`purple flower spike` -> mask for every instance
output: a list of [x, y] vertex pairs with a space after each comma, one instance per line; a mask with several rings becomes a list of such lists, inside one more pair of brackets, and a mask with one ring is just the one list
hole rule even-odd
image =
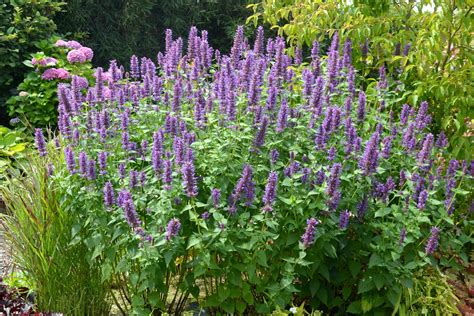
[[201, 214], [201, 218], [206, 221], [209, 219], [210, 215], [211, 214], [207, 211], [205, 211], [205, 212]]
[[332, 166], [330, 176], [328, 179], [328, 186], [326, 192], [330, 197], [336, 196], [335, 195], [335, 194], [339, 187], [341, 173], [342, 171], [342, 166], [340, 163], [336, 163]]
[[129, 193], [125, 196], [125, 200], [123, 202], [124, 216], [126, 220], [130, 227], [135, 228], [140, 227], [141, 223], [141, 222], [137, 213], [130, 193], [128, 192]]
[[122, 178], [122, 181], [125, 177], [125, 175], [126, 167], [124, 163], [120, 163], [118, 167], [119, 175], [121, 180]]
[[368, 196], [364, 196], [363, 200], [358, 204], [357, 210], [357, 214], [358, 218], [362, 219], [365, 215], [368, 209], [368, 205], [369, 199], [368, 201]]
[[350, 212], [348, 210], [344, 210], [346, 211], [341, 212], [339, 219], [339, 228], [342, 229], [346, 229], [348, 226], [349, 222]]
[[357, 117], [359, 122], [361, 122], [365, 119], [365, 115], [366, 109], [365, 110], [366, 104], [366, 96], [364, 92], [362, 91], [359, 92], [359, 97], [357, 113]]
[[179, 220], [174, 218], [170, 220], [167, 225], [165, 237], [167, 241], [171, 240], [171, 238], [177, 236], [181, 227], [181, 224]]
[[381, 156], [385, 159], [391, 158], [390, 157], [393, 137], [391, 136], [386, 136], [382, 141], [383, 147], [382, 154]]
[[336, 149], [333, 145], [329, 150], [328, 155], [328, 159], [329, 161], [333, 161], [335, 159], [336, 153]]
[[264, 145], [265, 137], [265, 136], [269, 122], [269, 120], [268, 116], [264, 116], [260, 127], [257, 132], [254, 143], [255, 147], [260, 147]]
[[378, 88], [381, 89], [386, 89], [388, 86], [388, 82], [386, 76], [386, 71], [384, 66], [382, 65], [379, 69], [379, 77]]
[[442, 149], [448, 147], [449, 143], [448, 144], [448, 140], [444, 131], [441, 131], [436, 142], [436, 145], [437, 147]]
[[274, 164], [278, 161], [279, 154], [278, 150], [274, 149], [272, 149], [270, 155], [271, 159], [271, 163]]
[[431, 234], [426, 245], [425, 249], [425, 253], [428, 255], [430, 255], [434, 253], [438, 246], [439, 237], [440, 229], [436, 227], [433, 227], [431, 230]]
[[40, 128], [36, 128], [35, 131], [35, 143], [38, 150], [40, 156], [42, 156], [42, 157], [47, 155], [46, 144], [43, 134], [42, 129]]
[[235, 187], [229, 199], [230, 199], [230, 203], [229, 212], [232, 214], [234, 214], [236, 210], [236, 205], [239, 200], [242, 196], [242, 193], [247, 190], [251, 186], [253, 171], [251, 166], [249, 165], [244, 165], [241, 178], [240, 178]]
[[376, 132], [372, 134], [370, 140], [366, 144], [365, 150], [363, 155], [359, 161], [359, 167], [363, 172], [365, 176], [369, 175], [374, 172], [375, 172], [378, 165], [379, 154], [378, 147], [379, 139], [380, 135]]
[[104, 196], [104, 203], [107, 208], [109, 208], [113, 206], [115, 202], [114, 191], [112, 184], [109, 180], [105, 185], [103, 190]]
[[87, 166], [87, 178], [90, 180], [95, 180], [96, 178], [96, 161], [93, 159], [92, 159], [88, 161]]
[[272, 209], [272, 205], [275, 199], [276, 195], [278, 176], [277, 172], [273, 171], [269, 174], [265, 190], [264, 195], [262, 199], [265, 206], [261, 209], [265, 212], [270, 212], [274, 209]]
[[220, 201], [221, 191], [219, 189], [215, 188], [211, 190], [211, 194], [213, 202], [213, 204], [214, 208], [218, 208], [220, 203]]
[[418, 202], [417, 206], [419, 210], [424, 210], [425, 208], [428, 197], [428, 191], [426, 190], [422, 190], [418, 197]]
[[130, 146], [129, 135], [130, 134], [126, 131], [125, 130], [122, 134], [122, 149], [126, 151], [128, 151]]
[[433, 145], [434, 139], [433, 135], [430, 133], [425, 137], [422, 148], [418, 154], [417, 158], [418, 164], [418, 165], [422, 166], [426, 164], [428, 159], [430, 156]]
[[185, 189], [186, 195], [191, 198], [197, 196], [198, 192], [198, 188], [197, 188], [195, 175], [194, 166], [192, 162], [188, 161], [183, 164], [182, 170], [183, 182]]
[[157, 132], [153, 135], [152, 156], [152, 165], [154, 170], [156, 174], [160, 174], [161, 172], [163, 163], [162, 160], [163, 141], [161, 132]]
[[316, 226], [320, 223], [319, 222], [316, 218], [311, 218], [307, 220], [307, 226], [305, 232], [301, 238], [304, 248], [308, 248], [310, 245], [314, 243]]
[[88, 168], [88, 158], [86, 153], [84, 152], [80, 152], [79, 155], [78, 159], [79, 163], [79, 170], [81, 174], [82, 177], [86, 177], [87, 176]]
[[108, 153], [106, 152], [100, 152], [98, 156], [98, 159], [100, 171], [99, 173], [102, 175], [104, 175], [108, 172], [106, 171], [107, 165], [107, 159]]
[[137, 79], [139, 76], [139, 71], [140, 73], [139, 66], [139, 61], [137, 56], [133, 55], [131, 58], [130, 63], [130, 74], [132, 78]]

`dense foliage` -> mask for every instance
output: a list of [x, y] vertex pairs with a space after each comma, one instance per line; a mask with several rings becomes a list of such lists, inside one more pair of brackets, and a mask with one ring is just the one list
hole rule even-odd
[[6, 127], [0, 126], [0, 182], [4, 179], [7, 170], [16, 165], [20, 162], [25, 158], [25, 152], [27, 152], [28, 140], [25, 134], [23, 129], [12, 130]]
[[208, 29], [211, 44], [224, 50], [229, 49], [232, 42], [232, 35], [236, 25], [243, 23], [250, 12], [246, 7], [248, 0], [227, 1], [223, 0], [205, 0], [201, 1], [189, 0], [172, 1], [164, 0], [139, 0], [125, 1], [109, 0], [103, 1], [69, 0], [65, 9], [55, 20], [60, 30], [74, 34], [74, 38], [81, 38], [82, 42], [94, 49], [96, 54], [95, 63], [99, 65], [106, 64], [111, 58], [125, 65], [132, 54], [137, 54], [153, 58], [158, 50], [164, 50], [163, 36], [166, 28], [173, 29], [175, 35], [184, 37], [193, 25], [203, 29]]
[[28, 58], [30, 54], [36, 51], [38, 42], [48, 38], [56, 31], [56, 26], [52, 19], [56, 13], [60, 11], [63, 2], [55, 0], [39, 0], [35, 1], [25, 0], [2, 0], [0, 3], [0, 122], [4, 123], [8, 121], [5, 115], [4, 103], [22, 79], [26, 68], [21, 62]]
[[321, 40], [330, 36], [338, 29], [342, 39], [350, 38], [354, 46], [363, 48], [354, 54], [355, 65], [365, 77], [372, 78], [380, 65], [385, 65], [393, 78], [404, 83], [399, 88], [401, 101], [419, 105], [421, 100], [427, 100], [431, 105], [435, 133], [443, 129], [453, 136], [450, 150], [460, 158], [469, 158], [472, 152], [472, 108], [474, 91], [472, 81], [472, 73], [474, 56], [471, 49], [472, 41], [474, 7], [472, 2], [462, 0], [458, 1], [439, 0], [431, 1], [394, 1], [390, 0], [378, 1], [366, 0], [351, 2], [336, 0], [325, 1], [313, 0], [283, 1], [265, 0], [251, 6], [255, 12], [247, 21], [257, 24], [260, 19], [276, 28], [280, 35], [285, 35], [293, 47], [310, 46], [314, 39]]
[[57, 102], [58, 104], [57, 92], [58, 84], [69, 84], [74, 80], [78, 89], [86, 89], [89, 85], [93, 73], [91, 63], [93, 56], [93, 52], [89, 47], [84, 47], [76, 41], [66, 41], [58, 39], [54, 41], [50, 40], [39, 41], [38, 48], [42, 51], [32, 54], [33, 58], [27, 60], [23, 63], [32, 69], [31, 70], [17, 89], [17, 94], [9, 98], [7, 102], [8, 112], [11, 117], [20, 117], [32, 125], [38, 127], [55, 125], [57, 121]]
[[[95, 85], [85, 94], [75, 84], [59, 87], [59, 125], [61, 135], [48, 144], [39, 128], [36, 132], [37, 157], [49, 175], [44, 192], [57, 192], [58, 209], [74, 218], [70, 223], [74, 245], [80, 249], [93, 271], [99, 266], [104, 285], [113, 284], [119, 291], [107, 291], [122, 311], [143, 314], [159, 310], [180, 313], [191, 296], [211, 313], [267, 313], [277, 307], [301, 306], [333, 313], [360, 313], [387, 314], [401, 304], [403, 288], [413, 288], [413, 275], [431, 266], [461, 268], [468, 260], [467, 253], [472, 245], [472, 212], [467, 211], [470, 204], [468, 187], [472, 186], [474, 167], [465, 161], [447, 160], [447, 140], [442, 132], [437, 139], [426, 129], [431, 120], [426, 101], [417, 108], [406, 104], [399, 116], [393, 113], [398, 97], [382, 66], [376, 85], [363, 89], [351, 61], [352, 52], [350, 44], [341, 45], [336, 32], [327, 56], [320, 56], [316, 42], [310, 59], [286, 56], [284, 38], [269, 39], [264, 46], [263, 29], [259, 28], [254, 46], [250, 47], [240, 26], [237, 31], [230, 54], [222, 55], [209, 46], [206, 32], [192, 28], [184, 56], [182, 39], [173, 39], [171, 30], [166, 32], [166, 52], [158, 54], [158, 64], [147, 58], [132, 56], [128, 73], [112, 61], [107, 71], [97, 68]], [[17, 207], [12, 200], [7, 205], [14, 215]]]

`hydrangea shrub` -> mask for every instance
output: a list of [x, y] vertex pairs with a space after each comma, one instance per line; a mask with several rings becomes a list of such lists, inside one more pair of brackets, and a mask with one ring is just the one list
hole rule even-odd
[[209, 46], [206, 32], [192, 28], [184, 51], [182, 38], [173, 38], [171, 30], [166, 31], [166, 51], [158, 54], [156, 60], [132, 56], [129, 72], [112, 61], [108, 70], [96, 69], [96, 83], [85, 92], [73, 86], [59, 86], [59, 135], [54, 145], [46, 148], [38, 130], [37, 143], [41, 155], [64, 155], [64, 164], [50, 167], [51, 181], [65, 194], [64, 207], [78, 215], [73, 231], [76, 242], [84, 242], [90, 249], [90, 261], [101, 265], [103, 280], [114, 280], [131, 304], [118, 304], [125, 310], [129, 307], [136, 313], [155, 311], [182, 312], [191, 296], [210, 312], [241, 313], [267, 313], [275, 308], [296, 304], [333, 313], [389, 313], [399, 301], [403, 287], [411, 287], [413, 273], [431, 265], [455, 268], [465, 264], [471, 239], [472, 211], [468, 209], [474, 169], [471, 163], [449, 160], [445, 150], [448, 141], [443, 134], [435, 136], [429, 132], [430, 116], [425, 102], [418, 109], [404, 104], [401, 114], [390, 111], [397, 98], [381, 67], [379, 82], [372, 88], [363, 90], [357, 83], [357, 70], [351, 66], [351, 45], [347, 43], [341, 47], [336, 33], [327, 55], [323, 55], [315, 41], [310, 57], [291, 58], [285, 54], [284, 38], [265, 40], [262, 28], [258, 30], [255, 43], [251, 47], [239, 26], [230, 55], [224, 55]]
[[9, 115], [12, 117], [19, 117], [25, 119], [34, 126], [54, 126], [57, 121], [57, 104], [58, 102], [57, 91], [58, 84], [74, 85], [81, 90], [89, 88], [89, 82], [92, 78], [93, 72], [91, 61], [93, 57], [93, 52], [89, 47], [84, 47], [78, 42], [73, 40], [67, 41], [59, 39], [54, 42], [43, 40], [38, 45], [41, 51], [34, 54], [31, 59], [24, 62], [25, 65], [34, 69], [26, 75], [24, 80], [17, 88], [18, 94], [9, 98], [7, 102]]

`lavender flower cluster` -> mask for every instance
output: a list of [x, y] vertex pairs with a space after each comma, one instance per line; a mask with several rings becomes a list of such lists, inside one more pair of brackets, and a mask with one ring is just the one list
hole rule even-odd
[[[67, 167], [72, 176], [99, 188], [103, 194], [104, 209], [110, 212], [122, 211], [124, 220], [143, 237], [148, 227], [143, 219], [146, 214], [138, 200], [156, 198], [146, 195], [149, 189], [159, 190], [162, 197], [171, 197], [176, 208], [182, 208], [183, 201], [208, 203], [209, 209], [200, 215], [202, 220], [210, 220], [211, 212], [226, 212], [231, 218], [244, 211], [263, 212], [265, 216], [277, 216], [284, 207], [278, 199], [288, 192], [278, 183], [285, 180], [300, 181], [304, 190], [317, 192], [310, 196], [324, 200], [324, 214], [315, 213], [301, 223], [302, 244], [306, 249], [315, 241], [316, 225], [324, 223], [327, 214], [338, 213], [340, 229], [349, 231], [353, 222], [361, 223], [374, 206], [403, 200], [404, 208], [433, 213], [435, 205], [429, 200], [444, 184], [446, 212], [451, 216], [456, 208], [455, 189], [462, 176], [472, 180], [473, 166], [459, 171], [454, 159], [445, 173], [443, 162], [434, 155], [449, 145], [443, 132], [437, 137], [425, 131], [431, 120], [426, 101], [418, 108], [405, 104], [398, 119], [384, 106], [377, 106], [368, 97], [355, 83], [356, 71], [351, 64], [352, 43], [346, 40], [340, 53], [338, 33], [334, 35], [325, 64], [321, 59], [318, 42], [314, 43], [310, 58], [304, 59], [298, 50], [294, 59], [286, 54], [285, 40], [280, 37], [264, 41], [263, 28], [258, 29], [253, 48], [243, 34], [243, 27], [238, 27], [230, 54], [225, 55], [209, 46], [207, 31], [199, 32], [194, 26], [190, 32], [185, 51], [182, 38], [174, 38], [171, 30], [166, 30], [166, 50], [153, 58], [131, 56], [129, 71], [112, 60], [108, 69], [95, 69], [95, 84], [89, 87], [80, 77], [73, 77], [70, 85], [60, 84], [58, 88], [59, 110], [58, 124]], [[225, 129], [237, 136], [245, 130], [245, 126], [253, 126], [240, 174], [218, 174], [232, 182], [229, 186], [219, 185], [215, 175], [208, 178], [209, 169], [202, 164], [212, 165], [205, 150], [195, 144], [203, 141], [216, 128]], [[93, 57], [85, 47], [62, 42], [56, 45], [74, 48], [68, 54], [68, 61], [80, 63]], [[168, 241], [179, 234], [181, 221], [171, 216], [164, 221], [167, 226], [163, 237]], [[389, 83], [384, 67], [378, 85], [379, 97], [384, 98]], [[439, 232], [433, 230], [425, 251], [430, 254], [436, 249]], [[308, 148], [303, 152], [294, 152], [276, 144], [290, 138], [295, 148]], [[36, 132], [36, 143], [41, 156], [47, 155], [41, 131]], [[403, 159], [404, 169], [388, 167]], [[367, 118], [377, 118], [377, 125], [369, 128]], [[404, 226], [401, 236], [401, 245], [410, 231]], [[216, 223], [217, 227], [225, 228], [224, 224]], [[209, 139], [216, 144], [220, 139]]]

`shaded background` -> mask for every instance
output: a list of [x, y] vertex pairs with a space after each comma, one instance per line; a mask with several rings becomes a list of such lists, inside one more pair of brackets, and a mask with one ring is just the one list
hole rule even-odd
[[75, 38], [85, 45], [90, 47], [95, 51], [94, 64], [99, 65], [106, 65], [110, 59], [115, 59], [121, 63], [127, 65], [132, 54], [154, 58], [159, 51], [164, 49], [165, 30], [168, 28], [172, 29], [174, 38], [181, 36], [185, 40], [190, 27], [194, 25], [199, 29], [208, 31], [211, 46], [225, 52], [230, 48], [236, 26], [244, 23], [247, 16], [251, 13], [246, 7], [251, 0], [109, 0], [68, 0], [64, 12], [59, 13], [55, 19], [58, 29], [62, 33], [66, 33], [68, 38]]

